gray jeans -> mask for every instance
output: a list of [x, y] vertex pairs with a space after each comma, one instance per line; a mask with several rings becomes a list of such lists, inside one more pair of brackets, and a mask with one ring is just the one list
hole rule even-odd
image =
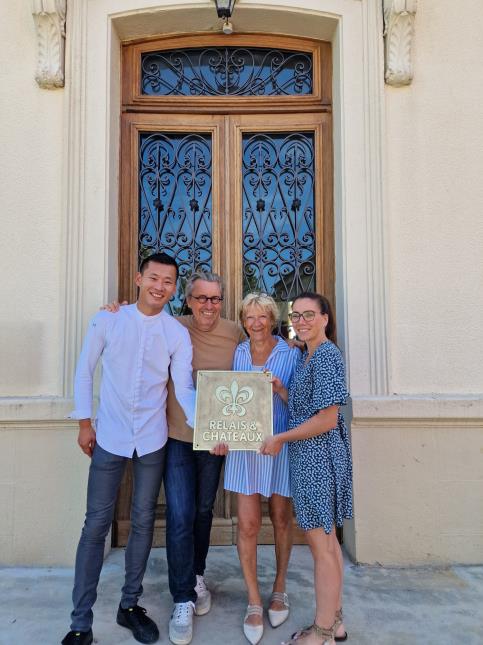
[[[87, 631], [91, 628], [93, 620], [92, 608], [97, 597], [97, 587], [103, 562], [105, 539], [113, 520], [116, 500], [126, 463], [129, 459], [109, 453], [96, 444], [90, 465], [87, 496], [87, 509], [84, 525], [76, 554], [74, 590], [72, 594], [74, 609], [71, 615], [71, 629], [77, 631]], [[125, 583], [122, 589], [121, 606], [125, 608], [136, 605], [143, 591], [142, 584], [148, 558], [152, 543], [156, 506], [163, 474], [165, 451], [164, 447], [158, 451], [139, 457], [135, 451], [132, 458], [133, 472], [133, 492], [131, 512], [131, 528], [125, 555]]]

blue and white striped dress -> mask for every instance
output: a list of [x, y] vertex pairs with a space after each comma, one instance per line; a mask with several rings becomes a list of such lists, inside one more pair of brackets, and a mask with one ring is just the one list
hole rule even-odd
[[[274, 493], [286, 497], [291, 497], [290, 487], [288, 455], [287, 445], [284, 445], [280, 453], [275, 457], [260, 455], [253, 451], [230, 451], [226, 458], [224, 484], [225, 489], [247, 495], [259, 493], [269, 498]], [[279, 338], [264, 366], [282, 381], [285, 387], [288, 388], [301, 352], [296, 348], [290, 348], [283, 338]], [[278, 395], [274, 393], [273, 402], [273, 413], [274, 435], [286, 431], [288, 427], [288, 407]], [[234, 356], [233, 369], [239, 371], [250, 371], [254, 368], [251, 357], [249, 340], [238, 345]]]

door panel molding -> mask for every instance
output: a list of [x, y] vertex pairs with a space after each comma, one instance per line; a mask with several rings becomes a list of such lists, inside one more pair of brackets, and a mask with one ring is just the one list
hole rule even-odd
[[212, 166], [220, 170], [212, 175], [212, 271], [221, 272], [220, 259], [221, 236], [219, 232], [221, 228], [220, 215], [222, 211], [224, 178], [224, 165], [222, 161], [224, 157], [223, 144], [224, 118], [217, 116], [202, 116], [192, 115], [188, 118], [174, 115], [163, 115], [162, 119], [157, 115], [135, 114], [124, 114], [122, 118], [121, 141], [121, 192], [120, 196], [119, 257], [119, 298], [133, 301], [136, 297], [136, 290], [134, 280], [138, 265], [137, 249], [138, 245], [139, 191], [138, 179], [139, 175], [139, 159], [138, 148], [140, 132], [188, 133], [206, 133], [212, 135]]
[[[268, 122], [267, 115], [238, 115], [231, 117], [231, 165], [234, 169], [233, 197], [229, 209], [235, 216], [234, 231], [234, 239], [242, 239], [242, 162], [241, 153], [243, 132], [314, 132], [315, 174], [314, 192], [315, 204], [315, 218], [316, 280], [315, 289], [323, 292], [334, 302], [335, 295], [334, 286], [335, 277], [334, 266], [334, 254], [332, 194], [332, 184], [327, 182], [332, 179], [332, 164], [331, 147], [329, 143], [331, 131], [331, 117], [327, 114], [308, 114], [291, 115], [270, 115]], [[237, 276], [237, 280], [233, 287], [233, 298], [235, 302], [242, 302], [242, 256], [233, 259], [230, 275]]]

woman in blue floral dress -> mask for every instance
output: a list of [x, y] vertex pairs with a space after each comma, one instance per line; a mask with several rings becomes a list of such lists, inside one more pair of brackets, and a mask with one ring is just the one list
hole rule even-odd
[[344, 363], [338, 347], [334, 344], [335, 326], [330, 304], [325, 297], [314, 293], [304, 293], [297, 296], [292, 307], [292, 323], [299, 339], [305, 343], [306, 349], [298, 363], [288, 392], [277, 378], [273, 380], [274, 391], [288, 401], [289, 413], [289, 431], [266, 439], [261, 449], [262, 454], [276, 455], [288, 441], [291, 487], [298, 523], [304, 529], [314, 559], [316, 608], [314, 624], [294, 634], [289, 643], [300, 645], [330, 645], [348, 638], [343, 625], [341, 607], [343, 566], [341, 550], [335, 532], [336, 526], [342, 526], [344, 519], [352, 517], [352, 467], [350, 447], [347, 431], [339, 407], [344, 404], [348, 395], [345, 384]]

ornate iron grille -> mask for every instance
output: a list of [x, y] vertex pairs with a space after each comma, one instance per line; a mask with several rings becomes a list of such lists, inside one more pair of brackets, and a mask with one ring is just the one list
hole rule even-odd
[[315, 228], [314, 205], [314, 138], [312, 133], [272, 133], [246, 134], [243, 139], [243, 295], [253, 290], [266, 292], [280, 302], [291, 301], [298, 292], [315, 288]]
[[199, 48], [144, 53], [141, 57], [141, 92], [146, 95], [227, 96], [248, 96], [297, 95], [311, 94], [313, 84], [312, 55], [308, 53], [262, 48], [213, 47], [205, 49]]
[[174, 315], [181, 313], [184, 303], [183, 291], [187, 276], [196, 270], [210, 271], [212, 266], [212, 144], [210, 135], [191, 133], [187, 134], [173, 133], [148, 132], [140, 134], [139, 147], [139, 259], [155, 252], [165, 251], [174, 257], [179, 265], [180, 279], [177, 293], [168, 305]]

